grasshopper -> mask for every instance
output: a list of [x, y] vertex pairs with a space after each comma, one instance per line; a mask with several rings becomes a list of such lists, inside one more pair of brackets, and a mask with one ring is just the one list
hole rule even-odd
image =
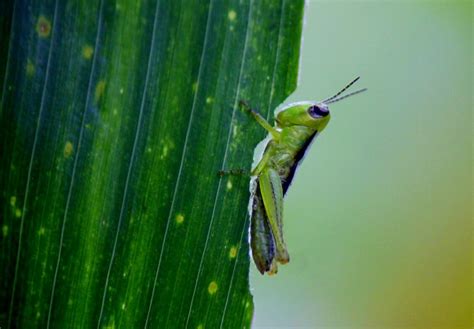
[[362, 89], [343, 96], [340, 95], [357, 81], [359, 77], [351, 82], [335, 95], [320, 102], [300, 102], [288, 105], [276, 114], [275, 126], [271, 126], [259, 113], [254, 110], [244, 101], [240, 101], [240, 106], [252, 115], [257, 122], [269, 133], [270, 139], [259, 162], [251, 172], [252, 180], [251, 188], [252, 192], [250, 203], [251, 218], [250, 241], [253, 259], [260, 273], [276, 274], [278, 269], [278, 263], [285, 264], [289, 262], [289, 256], [283, 236], [283, 199], [294, 176], [297, 168], [309, 147], [314, 140], [328, 124], [330, 117], [328, 105], [367, 90]]

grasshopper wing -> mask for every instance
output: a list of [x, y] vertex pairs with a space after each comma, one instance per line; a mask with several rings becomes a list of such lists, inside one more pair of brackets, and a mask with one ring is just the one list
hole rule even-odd
[[290, 171], [283, 183], [283, 192], [285, 196], [287, 194], [286, 193], [295, 175], [297, 169], [300, 163], [304, 158], [306, 153], [309, 149], [316, 138], [317, 134], [317, 132], [309, 138], [303, 145], [296, 155], [295, 158], [295, 162], [290, 169]]

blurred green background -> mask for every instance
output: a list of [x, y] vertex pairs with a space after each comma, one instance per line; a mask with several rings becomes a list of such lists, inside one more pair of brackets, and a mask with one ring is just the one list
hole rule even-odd
[[473, 9], [470, 1], [309, 1], [305, 17], [299, 88], [287, 101], [327, 98], [336, 92], [357, 75], [362, 77], [355, 88], [368, 87], [370, 91], [331, 106], [332, 119], [325, 131], [313, 145], [298, 173], [285, 201], [285, 233], [291, 257], [290, 265], [281, 266], [277, 277], [262, 277], [252, 266], [251, 285], [256, 302], [254, 328], [472, 328], [473, 299], [472, 188], [472, 19]]

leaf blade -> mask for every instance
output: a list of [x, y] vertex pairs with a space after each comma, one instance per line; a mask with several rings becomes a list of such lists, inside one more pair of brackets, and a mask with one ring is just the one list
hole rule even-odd
[[[16, 10], [11, 50], [20, 53], [8, 69], [6, 83], [16, 88], [3, 95], [0, 125], [8, 132], [2, 135], [2, 145], [9, 144], [8, 138], [13, 136], [13, 142], [1, 151], [2, 221], [10, 230], [3, 239], [0, 260], [6, 277], [1, 303], [12, 310], [12, 323], [32, 327], [94, 326], [153, 327], [193, 326], [220, 327], [242, 327], [250, 325], [253, 307], [248, 287], [247, 203], [248, 199], [248, 180], [236, 177], [218, 178], [217, 170], [250, 166], [254, 145], [264, 134], [235, 106], [240, 98], [247, 98], [267, 116], [295, 87], [303, 1], [211, 1], [184, 6], [179, 3], [119, 0], [115, 2], [104, 0], [94, 6], [81, 2], [65, 3], [46, 1], [28, 11]], [[10, 264], [14, 263], [19, 226], [15, 216], [16, 204], [25, 202], [25, 242], [20, 243], [25, 252], [18, 260], [20, 271], [18, 290], [13, 298]], [[33, 126], [35, 116], [42, 125], [38, 132], [38, 157], [31, 161], [32, 185], [25, 188], [24, 173], [28, 163], [25, 150], [32, 148], [29, 127]], [[50, 18], [54, 8], [58, 9], [57, 20], [50, 25], [59, 32], [45, 37], [35, 29], [40, 17]], [[52, 75], [42, 103], [36, 86], [46, 75]], [[45, 65], [44, 52], [51, 48], [51, 67]], [[30, 1], [22, 0], [14, 5], [24, 9]], [[27, 201], [21, 187], [35, 197]], [[28, 71], [28, 61], [34, 62], [35, 72]], [[13, 195], [16, 199], [14, 208], [9, 202]]]

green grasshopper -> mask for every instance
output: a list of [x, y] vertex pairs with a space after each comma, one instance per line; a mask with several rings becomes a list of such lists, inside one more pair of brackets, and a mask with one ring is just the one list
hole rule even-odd
[[359, 76], [335, 95], [320, 102], [301, 102], [287, 105], [276, 114], [275, 127], [271, 126], [260, 114], [253, 110], [245, 101], [241, 101], [240, 105], [253, 116], [262, 127], [269, 132], [271, 138], [266, 146], [261, 159], [251, 173], [252, 179], [252, 195], [250, 203], [251, 217], [250, 239], [253, 259], [261, 274], [267, 272], [271, 275], [277, 273], [278, 268], [277, 263], [284, 264], [289, 263], [289, 255], [284, 241], [282, 227], [283, 199], [294, 176], [296, 170], [310, 145], [326, 126], [331, 118], [328, 105], [367, 90], [362, 89], [343, 96], [339, 96], [359, 79]]

